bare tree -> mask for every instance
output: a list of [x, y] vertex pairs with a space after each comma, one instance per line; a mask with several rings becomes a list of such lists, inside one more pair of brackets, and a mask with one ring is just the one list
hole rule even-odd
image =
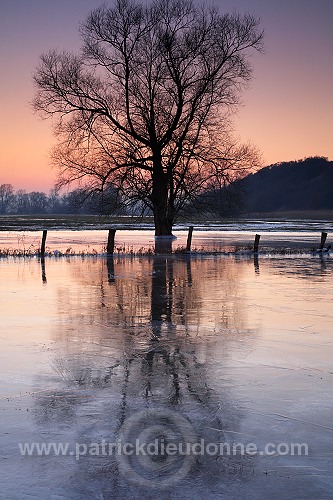
[[25, 189], [20, 189], [16, 191], [15, 196], [15, 212], [19, 214], [29, 213], [30, 211], [30, 200], [29, 193], [27, 193]]
[[29, 193], [30, 207], [30, 213], [35, 214], [41, 214], [46, 213], [48, 204], [48, 198], [44, 192], [36, 191], [34, 191]]
[[4, 214], [7, 212], [10, 205], [14, 198], [14, 190], [12, 185], [7, 183], [5, 184], [0, 185], [0, 213]]
[[56, 132], [60, 140], [52, 156], [59, 169], [59, 185], [74, 182], [89, 185], [92, 189], [101, 188], [110, 182], [131, 200], [140, 200], [153, 211], [156, 235], [171, 235], [175, 215], [205, 190], [225, 184], [254, 166], [258, 158], [254, 148], [240, 145], [231, 138], [229, 118], [239, 100], [240, 92], [251, 76], [250, 53], [261, 50], [263, 33], [259, 28], [259, 21], [251, 15], [221, 14], [213, 7], [196, 6], [192, 0], [156, 0], [146, 6], [131, 0], [116, 0], [113, 7], [103, 6], [93, 11], [80, 29], [83, 41], [82, 52], [78, 55], [53, 51], [43, 55], [34, 77], [37, 86], [34, 107], [37, 111], [57, 117]]

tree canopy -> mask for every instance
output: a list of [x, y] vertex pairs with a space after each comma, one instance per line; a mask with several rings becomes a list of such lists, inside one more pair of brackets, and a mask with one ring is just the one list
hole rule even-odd
[[251, 76], [250, 53], [261, 50], [263, 34], [259, 27], [259, 20], [251, 15], [222, 14], [214, 7], [198, 6], [191, 0], [156, 0], [146, 5], [130, 0], [116, 0], [113, 6], [104, 5], [92, 11], [80, 28], [83, 45], [80, 55], [52, 50], [42, 56], [34, 77], [37, 89], [33, 107], [40, 113], [56, 117], [55, 126], [58, 142], [53, 153], [53, 159], [59, 170], [58, 185], [76, 182], [100, 191], [110, 184], [131, 202], [140, 203], [154, 213], [155, 235], [171, 235], [176, 214], [191, 204], [205, 191], [222, 186], [247, 172], [258, 163], [258, 153], [249, 145], [239, 144], [231, 135], [230, 117], [239, 101], [240, 92]]

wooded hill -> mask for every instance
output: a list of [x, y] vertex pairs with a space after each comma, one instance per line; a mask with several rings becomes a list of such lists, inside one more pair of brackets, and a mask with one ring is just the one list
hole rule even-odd
[[231, 188], [231, 196], [234, 200], [236, 211], [245, 213], [258, 212], [293, 211], [333, 210], [333, 162], [323, 157], [311, 157], [303, 160], [280, 163], [268, 166], [255, 173], [250, 175], [235, 183]]

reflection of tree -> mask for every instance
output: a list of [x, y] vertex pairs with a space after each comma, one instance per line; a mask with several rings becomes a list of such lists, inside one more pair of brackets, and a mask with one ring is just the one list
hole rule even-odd
[[57, 345], [63, 345], [61, 353], [54, 361], [54, 367], [66, 389], [62, 391], [63, 405], [57, 405], [48, 397], [38, 397], [35, 415], [43, 415], [43, 422], [48, 418], [54, 421], [65, 420], [67, 410], [69, 420], [73, 422], [78, 403], [75, 397], [78, 389], [85, 390], [93, 401], [88, 407], [97, 415], [97, 425], [104, 429], [119, 428], [128, 416], [136, 410], [156, 405], [175, 408], [191, 418], [201, 434], [206, 428], [223, 429], [226, 421], [232, 422], [233, 430], [237, 429], [241, 416], [233, 407], [229, 392], [223, 388], [220, 393], [210, 387], [216, 376], [214, 360], [226, 358], [236, 342], [246, 339], [243, 290], [240, 286], [239, 275], [241, 268], [236, 262], [219, 259], [206, 259], [187, 257], [160, 256], [139, 259], [119, 257], [106, 261], [100, 259], [74, 260], [69, 262], [66, 271], [71, 274], [70, 285], [58, 287], [59, 315], [62, 319], [57, 326], [54, 336]]
[[314, 276], [319, 279], [332, 272], [332, 264], [329, 256], [320, 254], [310, 257], [296, 258], [292, 260], [283, 258], [275, 260], [270, 263], [271, 268], [278, 275], [288, 275], [292, 278], [298, 279], [300, 278], [313, 280]]
[[[64, 319], [55, 334], [55, 341], [66, 341], [66, 351], [64, 359], [56, 361], [56, 368], [69, 385], [104, 387], [110, 385], [113, 378], [117, 379], [140, 361], [141, 367], [136, 374], [140, 383], [140, 393], [148, 397], [160, 392], [159, 384], [164, 380], [161, 386], [168, 402], [180, 402], [185, 394], [202, 401], [207, 398], [207, 372], [201, 379], [200, 371], [205, 372], [205, 365], [217, 343], [221, 355], [225, 356], [242, 334], [245, 324], [243, 301], [238, 279], [239, 267], [236, 262], [224, 261], [220, 259], [194, 259], [188, 256], [177, 258], [173, 256], [156, 256], [142, 259], [109, 258], [106, 262], [98, 259], [76, 260], [68, 263], [68, 270], [76, 277], [70, 288], [60, 287], [58, 291], [59, 315]], [[224, 335], [215, 335], [222, 330]], [[125, 370], [124, 359], [128, 365]], [[127, 361], [134, 359], [134, 363]]]
[[45, 423], [61, 424], [65, 422], [69, 424], [75, 421], [75, 410], [77, 405], [82, 403], [82, 398], [78, 395], [70, 391], [65, 391], [62, 390], [58, 391], [52, 391], [43, 393], [38, 396], [38, 405], [34, 410], [34, 416], [35, 420], [39, 425], [43, 425]]
[[153, 261], [152, 281], [151, 292], [151, 319], [153, 334], [159, 337], [161, 334], [161, 328], [164, 321], [168, 326], [170, 328], [172, 321], [173, 289], [173, 260], [161, 257], [160, 259], [156, 257]]
[[[140, 336], [142, 329], [161, 333], [172, 330], [172, 334], [197, 335], [200, 328], [203, 336], [209, 328], [243, 329], [245, 324], [243, 301], [239, 281], [239, 274], [242, 268], [237, 262], [186, 257], [182, 258], [159, 256], [143, 258], [125, 258], [120, 256], [110, 259], [106, 262], [99, 259], [87, 259], [84, 263], [80, 260], [68, 262], [67, 268], [74, 280], [70, 288], [66, 285], [58, 288], [60, 316], [81, 325], [80, 328], [60, 329], [57, 339], [65, 333], [72, 340], [76, 335], [87, 342], [93, 334], [94, 339], [110, 337], [110, 331], [107, 327], [112, 325], [113, 335], [121, 329], [121, 343], [124, 339], [123, 331]], [[92, 332], [90, 327], [96, 325], [100, 326]]]

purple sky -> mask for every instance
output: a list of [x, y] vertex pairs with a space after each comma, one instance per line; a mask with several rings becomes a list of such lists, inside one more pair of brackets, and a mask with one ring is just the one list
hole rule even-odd
[[[225, 11], [251, 12], [260, 17], [265, 34], [265, 54], [253, 57], [254, 75], [250, 88], [243, 95], [243, 104], [235, 118], [236, 131], [244, 141], [250, 140], [262, 151], [265, 164], [298, 159], [313, 155], [323, 155], [333, 159], [332, 123], [333, 119], [333, 66], [332, 62], [333, 46], [333, 0], [216, 0], [215, 4]], [[29, 104], [33, 96], [32, 76], [40, 54], [52, 48], [79, 50], [80, 42], [77, 27], [90, 11], [102, 3], [98, 0], [0, 0], [1, 117], [0, 184], [10, 182], [17, 188], [50, 190], [56, 174], [50, 169], [48, 155], [53, 142], [51, 123], [34, 115]]]

